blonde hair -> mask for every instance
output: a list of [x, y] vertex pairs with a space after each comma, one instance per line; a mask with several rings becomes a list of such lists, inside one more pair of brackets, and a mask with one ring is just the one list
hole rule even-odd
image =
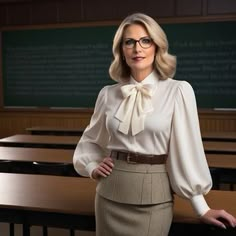
[[168, 41], [165, 33], [158, 23], [152, 18], [142, 13], [137, 13], [130, 15], [123, 20], [117, 30], [113, 40], [113, 47], [112, 49], [114, 58], [110, 66], [109, 71], [110, 77], [114, 80], [118, 82], [120, 81], [124, 81], [128, 79], [130, 75], [130, 69], [126, 63], [123, 59], [122, 49], [121, 45], [123, 37], [123, 33], [127, 26], [134, 24], [139, 24], [145, 27], [145, 28], [155, 44], [157, 48], [156, 55], [154, 63], [154, 67], [159, 75], [161, 79], [166, 79], [174, 76], [176, 69], [176, 57], [168, 53]]

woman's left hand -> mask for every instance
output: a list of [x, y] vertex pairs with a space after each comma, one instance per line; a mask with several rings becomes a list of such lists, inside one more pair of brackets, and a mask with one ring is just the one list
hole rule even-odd
[[205, 223], [214, 225], [225, 229], [229, 226], [234, 227], [236, 227], [236, 218], [224, 210], [220, 210], [210, 209], [205, 214], [200, 217], [200, 220], [204, 222]]

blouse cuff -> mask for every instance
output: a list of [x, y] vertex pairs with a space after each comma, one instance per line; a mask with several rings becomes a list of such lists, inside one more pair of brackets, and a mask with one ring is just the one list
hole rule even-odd
[[97, 168], [98, 164], [97, 162], [90, 162], [85, 168], [85, 169], [88, 173], [90, 177], [91, 179], [92, 177], [92, 173], [95, 168]]
[[194, 209], [198, 216], [202, 216], [203, 215], [210, 209], [203, 195], [196, 195], [192, 197], [191, 202], [192, 205]]

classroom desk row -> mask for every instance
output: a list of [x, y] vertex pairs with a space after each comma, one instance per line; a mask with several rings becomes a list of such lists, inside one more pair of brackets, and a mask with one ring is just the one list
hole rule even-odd
[[12, 147], [1, 147], [0, 145], [0, 160], [4, 161], [5, 160], [20, 162], [33, 162], [56, 163], [68, 163], [72, 164], [72, 160], [74, 152], [74, 150], [72, 149], [60, 149], [40, 148], [36, 148], [38, 149], [32, 148]]
[[26, 128], [26, 130], [29, 134], [36, 135], [51, 135], [74, 136], [82, 136], [84, 129], [80, 128], [70, 128], [56, 127], [40, 126], [36, 126], [34, 127]]
[[205, 141], [226, 141], [235, 142], [236, 140], [236, 132], [208, 132], [204, 131], [206, 132], [202, 132], [202, 140]]
[[[80, 176], [75, 170], [73, 166], [73, 158], [74, 150], [70, 149], [62, 149], [40, 148], [33, 148], [11, 147], [0, 147], [0, 172], [18, 173], [45, 174], [52, 175], [75, 176]], [[220, 189], [220, 184], [222, 183], [229, 184], [230, 189], [234, 191], [234, 186], [236, 183], [235, 175], [236, 177], [236, 154], [206, 154], [207, 161], [212, 174], [213, 184], [213, 189]]]
[[[25, 158], [30, 158], [34, 164], [32, 164], [28, 161], [25, 165], [26, 159], [18, 160], [18, 163], [1, 163], [0, 167], [2, 172], [25, 173], [32, 173], [56, 175], [79, 176], [79, 175], [74, 169], [72, 163], [68, 163], [68, 161], [62, 159], [66, 156], [70, 156], [70, 160], [72, 160], [72, 156], [75, 148], [80, 138], [79, 136], [66, 136], [44, 135], [33, 135], [20, 134], [1, 139], [0, 140], [0, 146], [5, 147], [31, 148], [32, 149], [18, 150], [17, 158], [22, 158], [23, 154]], [[229, 185], [230, 190], [234, 190], [236, 181], [235, 169], [236, 142], [210, 141], [203, 141], [204, 148], [213, 179], [213, 189], [220, 189], [220, 184], [223, 183]], [[13, 156], [14, 152], [9, 156], [9, 149], [7, 154], [5, 149], [5, 155], [1, 157], [1, 151], [0, 154], [0, 158], [6, 158], [6, 154], [8, 157], [8, 162]], [[48, 151], [41, 149], [52, 149]], [[47, 162], [52, 164], [47, 164]]]
[[[67, 163], [72, 164], [72, 160], [74, 152], [74, 150], [70, 149], [60, 149], [40, 148], [36, 148], [38, 149], [32, 148], [10, 147], [0, 147], [0, 160], [4, 161], [5, 160], [23, 162], [33, 162], [56, 163]], [[236, 169], [236, 154], [206, 154], [206, 156], [209, 167], [215, 168]]]
[[54, 148], [59, 149], [57, 148], [64, 149], [75, 149], [75, 148], [77, 144], [80, 139], [80, 136], [66, 136], [46, 135], [39, 135], [21, 134], [17, 134], [15, 135], [0, 139], [0, 146], [24, 147], [41, 148]]
[[[95, 230], [94, 201], [96, 182], [88, 178], [65, 177], [59, 176], [30, 175], [24, 174], [18, 174], [0, 173], [0, 221], [5, 222], [23, 224], [23, 236], [30, 236], [30, 226], [34, 225], [63, 228], [93, 231]], [[204, 235], [235, 235], [236, 229], [230, 227], [225, 230], [201, 223], [195, 215], [189, 202], [175, 195], [174, 202], [174, 215], [173, 222], [169, 236], [184, 235], [190, 235], [193, 233], [198, 233]], [[214, 208], [228, 210], [231, 214], [236, 215], [236, 192], [232, 191], [218, 191], [212, 190], [206, 195], [206, 199], [209, 205]]]
[[[26, 130], [29, 134], [38, 135], [61, 135], [70, 136], [68, 135], [75, 136], [82, 136], [84, 129], [80, 128], [71, 128], [61, 127], [41, 126], [33, 126], [35, 127], [26, 128]], [[236, 141], [236, 132], [202, 132], [202, 137], [203, 141]]]
[[[67, 136], [45, 135], [39, 135], [21, 134], [17, 134], [12, 136], [0, 139], [0, 146], [7, 146], [30, 147], [36, 147], [51, 148], [74, 149], [80, 139], [80, 136]], [[210, 153], [231, 154], [236, 154], [236, 142], [212, 141], [203, 141], [204, 149], [206, 153]]]

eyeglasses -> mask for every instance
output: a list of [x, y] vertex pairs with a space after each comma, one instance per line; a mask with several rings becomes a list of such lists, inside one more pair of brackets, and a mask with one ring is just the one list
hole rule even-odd
[[138, 42], [141, 47], [145, 49], [146, 49], [152, 46], [153, 42], [153, 40], [151, 38], [147, 37], [143, 37], [138, 40], [132, 39], [133, 38], [128, 38], [124, 39], [122, 43], [124, 46], [125, 47], [129, 49], [131, 49], [135, 47], [137, 42]]

